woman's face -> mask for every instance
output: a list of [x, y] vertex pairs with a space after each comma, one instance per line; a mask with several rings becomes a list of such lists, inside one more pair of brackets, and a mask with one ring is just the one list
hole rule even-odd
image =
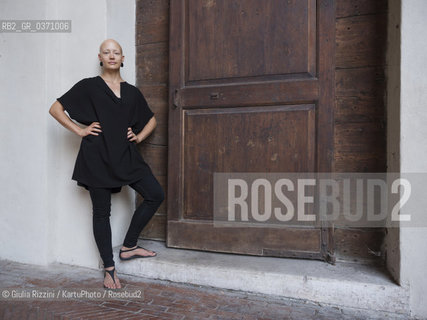
[[122, 54], [120, 46], [116, 43], [112, 41], [108, 41], [103, 44], [102, 44], [100, 52], [98, 55], [99, 56], [99, 60], [103, 62], [103, 68], [112, 70], [120, 68], [121, 64], [124, 60], [124, 56]]

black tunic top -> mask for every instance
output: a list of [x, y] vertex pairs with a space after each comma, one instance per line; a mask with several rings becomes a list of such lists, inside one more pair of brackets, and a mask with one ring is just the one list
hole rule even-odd
[[137, 134], [142, 130], [154, 114], [150, 109], [141, 91], [136, 87], [126, 82], [120, 82], [120, 98], [116, 96], [107, 84], [100, 76], [85, 78], [76, 83], [70, 90], [57, 99], [68, 113], [72, 119], [84, 125], [89, 125], [93, 122], [99, 122], [102, 132], [98, 132], [98, 136], [90, 134], [82, 138], [71, 179], [77, 181], [77, 185], [83, 187], [88, 191], [88, 186], [110, 188], [112, 193], [120, 192], [122, 186], [140, 180], [150, 169], [138, 151], [135, 141], [130, 141], [127, 137], [127, 128], [131, 127], [133, 132]]

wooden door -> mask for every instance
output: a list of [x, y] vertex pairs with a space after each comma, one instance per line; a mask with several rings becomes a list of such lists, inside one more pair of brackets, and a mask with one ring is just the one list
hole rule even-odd
[[168, 165], [168, 199], [167, 246], [211, 251], [287, 257], [302, 257], [329, 260], [333, 259], [332, 229], [325, 225], [296, 228], [219, 228], [213, 226], [213, 172], [331, 172], [333, 157], [333, 123], [335, 12], [335, 0], [170, 0], [170, 33]]

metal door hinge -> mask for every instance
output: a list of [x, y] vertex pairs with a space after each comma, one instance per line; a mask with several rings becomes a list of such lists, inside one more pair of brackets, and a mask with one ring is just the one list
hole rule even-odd
[[213, 100], [218, 100], [220, 97], [220, 93], [216, 92], [214, 92], [210, 94], [210, 99]]
[[179, 90], [177, 89], [176, 88], [173, 92], [173, 100], [172, 107], [175, 109], [180, 107], [181, 103], [180, 99]]

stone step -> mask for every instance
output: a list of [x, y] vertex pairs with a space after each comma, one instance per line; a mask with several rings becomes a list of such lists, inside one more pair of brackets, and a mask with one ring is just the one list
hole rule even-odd
[[148, 240], [139, 240], [138, 245], [157, 252], [157, 257], [137, 259], [126, 261], [121, 261], [118, 256], [120, 247], [114, 248], [114, 258], [117, 267], [121, 273], [144, 278], [167, 280], [175, 282], [206, 286], [271, 295], [287, 298], [306, 300], [343, 307], [358, 308], [405, 314], [409, 314], [409, 295], [408, 290], [394, 283], [385, 270], [377, 266], [337, 262], [336, 266], [320, 261], [311, 260], [253, 256], [171, 248], [166, 247], [165, 242]]

